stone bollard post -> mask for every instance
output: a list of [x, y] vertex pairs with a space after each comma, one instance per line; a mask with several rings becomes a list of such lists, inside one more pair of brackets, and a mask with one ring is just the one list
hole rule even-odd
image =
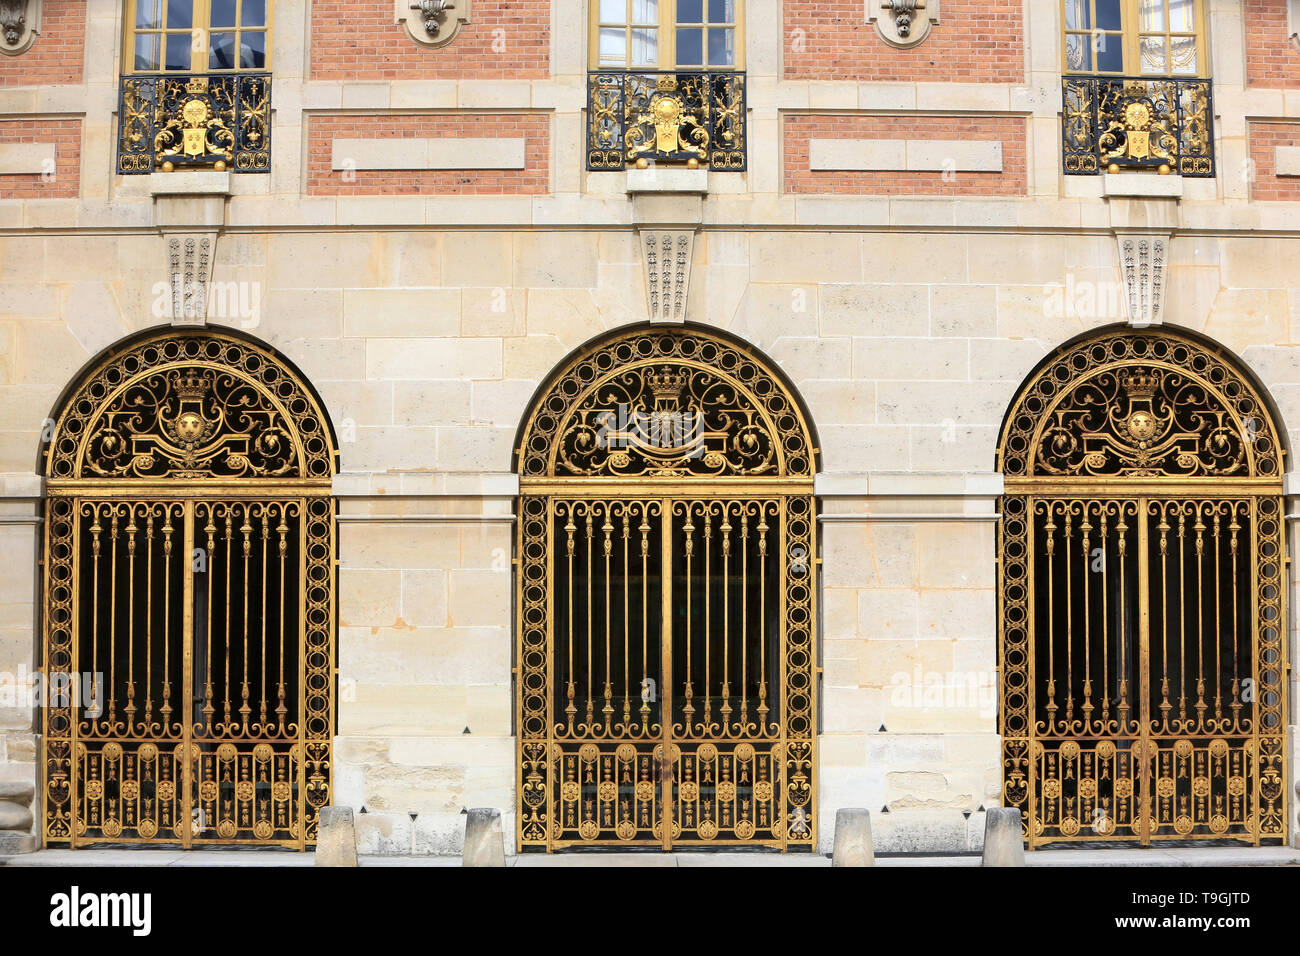
[[34, 821], [32, 807], [35, 795], [34, 783], [25, 781], [0, 781], [0, 857], [33, 852], [37, 849], [37, 838], [30, 832]]
[[358, 861], [353, 808], [326, 806], [320, 812], [314, 865], [320, 867], [358, 867]]
[[1025, 861], [1022, 828], [1021, 811], [1017, 808], [993, 807], [987, 809], [982, 863], [983, 867], [1024, 867]]
[[863, 867], [874, 866], [874, 852], [869, 810], [861, 808], [841, 808], [836, 811], [832, 867]]
[[500, 810], [493, 808], [471, 808], [467, 812], [462, 863], [463, 867], [505, 867], [504, 838]]

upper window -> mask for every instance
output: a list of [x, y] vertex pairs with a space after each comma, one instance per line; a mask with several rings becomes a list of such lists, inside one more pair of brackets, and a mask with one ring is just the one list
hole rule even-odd
[[741, 66], [743, 0], [590, 0], [590, 62], [593, 69], [732, 69]]
[[160, 72], [202, 73], [226, 71], [260, 71], [269, 68], [271, 0], [126, 0], [126, 47], [124, 55], [125, 72], [141, 73]]
[[1070, 72], [1125, 75], [1165, 76], [1204, 76], [1209, 73], [1205, 45], [1205, 13], [1203, 0], [1063, 0], [1065, 71]]

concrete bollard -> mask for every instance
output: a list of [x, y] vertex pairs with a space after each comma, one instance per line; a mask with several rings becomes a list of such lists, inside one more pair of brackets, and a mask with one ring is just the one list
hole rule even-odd
[[357, 848], [353, 810], [349, 807], [336, 807], [326, 806], [320, 812], [314, 865], [320, 867], [358, 867]]
[[0, 857], [34, 852], [37, 848], [37, 837], [30, 832], [33, 824], [33, 814], [32, 807], [35, 795], [34, 783], [23, 781], [0, 781]]
[[472, 808], [467, 811], [462, 862], [463, 867], [505, 867], [504, 838], [500, 810], [492, 808]]
[[865, 867], [874, 866], [874, 852], [869, 810], [861, 808], [841, 808], [836, 811], [832, 867]]
[[1021, 812], [1018, 808], [994, 807], [987, 809], [982, 863], [983, 867], [1025, 867]]

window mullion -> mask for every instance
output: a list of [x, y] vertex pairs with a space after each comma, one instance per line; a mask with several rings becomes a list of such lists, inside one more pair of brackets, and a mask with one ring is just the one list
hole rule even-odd
[[676, 68], [676, 0], [660, 0], [660, 18], [661, 28], [659, 65], [661, 69], [671, 70]]

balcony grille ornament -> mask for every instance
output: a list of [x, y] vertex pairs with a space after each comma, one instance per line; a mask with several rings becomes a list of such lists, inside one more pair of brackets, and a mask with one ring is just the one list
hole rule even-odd
[[472, 0], [400, 0], [396, 0], [395, 17], [397, 22], [403, 23], [411, 39], [424, 46], [437, 47], [445, 45], [455, 38], [462, 25], [470, 22]]
[[118, 150], [118, 172], [124, 174], [149, 173], [159, 169], [167, 173], [180, 166], [244, 172], [269, 172], [270, 108], [271, 82], [268, 74], [211, 74], [174, 77], [142, 76], [123, 77], [120, 100], [120, 128]]
[[931, 27], [939, 22], [939, 0], [866, 0], [867, 12], [867, 21], [873, 24], [881, 38], [887, 43], [896, 47], [905, 48], [919, 45], [929, 34]]
[[1202, 79], [1068, 76], [1063, 79], [1063, 162], [1066, 175], [1091, 174], [1146, 167], [1163, 174], [1176, 173], [1183, 176], [1210, 177], [1214, 176], [1212, 112], [1210, 81]]
[[40, 29], [41, 0], [0, 0], [0, 53], [8, 55], [18, 55], [29, 49]]
[[679, 164], [694, 168], [706, 165], [716, 171], [742, 171], [745, 167], [745, 74], [731, 71], [709, 73], [679, 71], [635, 73], [619, 71], [591, 73], [588, 78], [587, 162], [588, 170], [620, 170], [632, 165], [644, 169], [652, 163]]

